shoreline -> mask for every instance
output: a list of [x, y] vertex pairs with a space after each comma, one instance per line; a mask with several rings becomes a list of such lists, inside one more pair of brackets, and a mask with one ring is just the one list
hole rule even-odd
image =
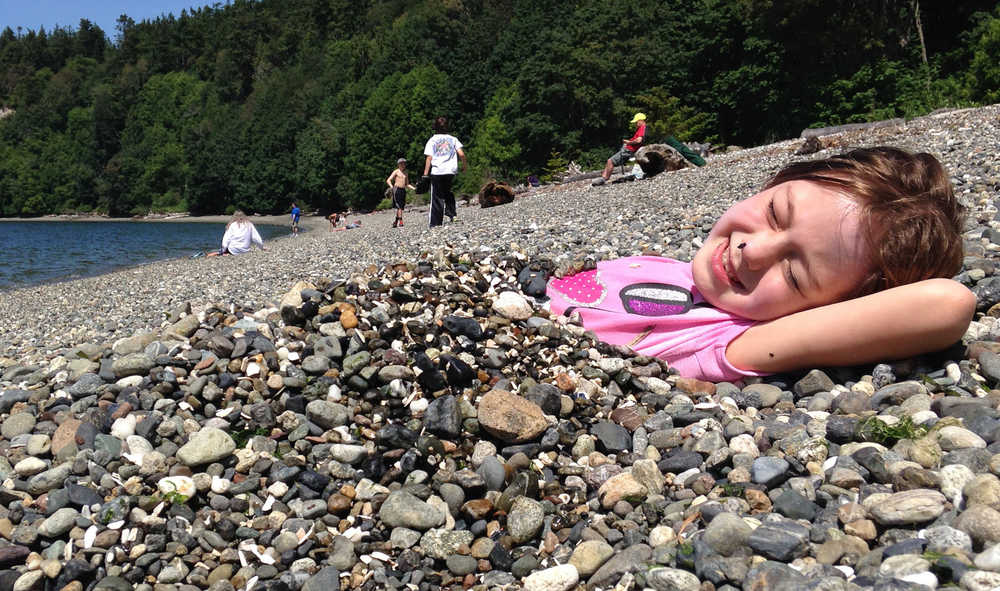
[[[9, 222], [112, 222], [145, 223], [213, 223], [227, 224], [232, 218], [228, 215], [215, 215], [195, 216], [187, 214], [134, 217], [113, 217], [90, 214], [81, 215], [69, 214], [50, 214], [42, 216], [28, 218], [0, 217], [0, 223]], [[290, 226], [290, 213], [281, 215], [256, 215], [248, 216], [249, 220], [255, 224], [267, 225]], [[303, 215], [300, 219], [300, 225], [311, 229], [321, 228], [327, 225], [326, 218], [318, 215], [311, 216]]]

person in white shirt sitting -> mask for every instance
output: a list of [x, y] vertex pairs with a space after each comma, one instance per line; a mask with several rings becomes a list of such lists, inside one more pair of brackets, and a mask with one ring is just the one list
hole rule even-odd
[[240, 254], [248, 252], [253, 244], [257, 244], [261, 250], [266, 250], [259, 234], [254, 225], [241, 210], [236, 210], [231, 221], [227, 224], [221, 248], [217, 253], [209, 253], [208, 256], [215, 256], [231, 254]]

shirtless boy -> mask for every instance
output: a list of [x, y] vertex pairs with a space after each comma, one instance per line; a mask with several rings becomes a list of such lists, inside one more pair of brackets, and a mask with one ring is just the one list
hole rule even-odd
[[397, 160], [397, 167], [389, 176], [386, 180], [387, 184], [392, 191], [392, 198], [393, 206], [396, 210], [396, 216], [392, 227], [403, 226], [403, 220], [402, 216], [405, 205], [406, 188], [415, 189], [415, 187], [408, 182], [408, 174], [406, 170], [406, 161], [404, 157]]

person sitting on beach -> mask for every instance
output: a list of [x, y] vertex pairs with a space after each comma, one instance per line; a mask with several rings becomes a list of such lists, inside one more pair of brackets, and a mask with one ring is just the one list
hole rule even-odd
[[333, 212], [327, 216], [327, 218], [331, 224], [330, 231], [334, 231], [336, 227], [340, 220], [341, 215], [337, 212]]
[[778, 172], [759, 193], [734, 205], [719, 218], [690, 264], [650, 255], [599, 262], [596, 269], [550, 280], [547, 289], [552, 313], [579, 316], [584, 327], [603, 341], [665, 360], [684, 376], [713, 381], [733, 381], [746, 377], [823, 366], [856, 365], [904, 358], [945, 348], [961, 339], [975, 312], [976, 298], [970, 290], [950, 278], [962, 268], [964, 210], [955, 197], [946, 171], [933, 155], [884, 147], [854, 150], [828, 159], [791, 164]]
[[599, 178], [595, 179], [592, 183], [593, 187], [603, 185], [610, 179], [615, 166], [622, 166], [631, 159], [642, 144], [645, 138], [646, 130], [646, 115], [640, 112], [635, 114], [630, 123], [637, 125], [636, 131], [631, 138], [623, 139], [623, 144], [620, 150], [613, 155], [606, 161], [606, 165]]
[[235, 210], [232, 219], [227, 225], [223, 239], [221, 249], [217, 252], [209, 253], [208, 256], [215, 256], [231, 254], [240, 254], [248, 252], [255, 243], [262, 250], [266, 250], [259, 234], [254, 225], [241, 210]]

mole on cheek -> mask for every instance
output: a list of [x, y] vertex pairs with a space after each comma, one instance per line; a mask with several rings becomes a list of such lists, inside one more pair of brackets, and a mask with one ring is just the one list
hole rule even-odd
[[774, 353], [769, 352], [769, 356], [770, 358], [774, 358], [775, 357]]

